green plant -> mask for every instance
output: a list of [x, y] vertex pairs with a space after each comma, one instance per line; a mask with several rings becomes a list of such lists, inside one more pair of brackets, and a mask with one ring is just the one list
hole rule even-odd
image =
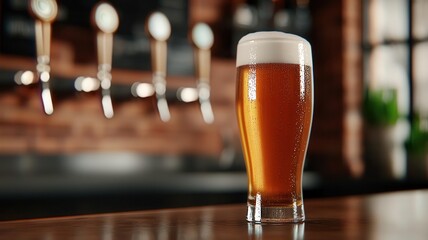
[[378, 89], [380, 90], [367, 89], [365, 93], [363, 106], [364, 110], [364, 115], [366, 120], [369, 124], [378, 126], [383, 125], [392, 125], [396, 123], [400, 117], [397, 100], [397, 89]]
[[424, 126], [423, 121], [417, 113], [413, 117], [413, 122], [412, 120], [410, 135], [406, 143], [406, 147], [409, 152], [416, 155], [423, 154], [428, 151], [428, 130], [426, 126]]

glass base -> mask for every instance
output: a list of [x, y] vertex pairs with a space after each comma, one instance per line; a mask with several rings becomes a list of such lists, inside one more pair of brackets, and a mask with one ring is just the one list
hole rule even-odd
[[299, 205], [290, 206], [270, 207], [266, 207], [248, 204], [247, 205], [248, 209], [247, 210], [247, 221], [255, 223], [284, 223], [288, 222], [291, 223], [295, 223], [304, 222], [305, 218], [304, 208], [303, 204]]

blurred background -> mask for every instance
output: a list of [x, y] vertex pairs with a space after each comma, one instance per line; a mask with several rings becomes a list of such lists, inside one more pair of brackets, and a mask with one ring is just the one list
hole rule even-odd
[[[78, 83], [82, 76], [97, 77], [97, 31], [91, 22], [92, 9], [100, 2], [93, 0], [58, 0], [58, 15], [52, 23], [50, 49], [50, 83], [54, 112], [50, 115], [45, 114], [41, 102], [40, 84], [34, 80], [37, 70], [37, 62], [35, 17], [29, 13], [29, 0], [0, 0], [0, 204], [1, 219], [10, 219], [75, 214], [246, 202], [247, 182], [235, 115], [235, 54], [237, 41], [246, 33], [263, 30], [277, 30], [301, 35], [310, 41], [313, 51], [315, 87], [315, 107], [312, 133], [304, 172], [304, 197], [311, 198], [379, 192], [428, 187], [428, 101], [424, 100], [428, 91], [428, 0], [339, 0], [321, 1], [299, 0], [159, 0], [149, 1], [113, 0], [108, 2], [118, 11], [119, 27], [114, 34], [113, 48], [111, 96], [115, 116], [108, 120], [103, 113], [100, 91], [85, 91]], [[138, 97], [131, 91], [135, 82], [152, 84], [150, 40], [145, 31], [146, 19], [152, 11], [164, 12], [171, 24], [171, 36], [168, 42], [166, 94], [171, 116], [168, 122], [160, 121], [155, 96]], [[211, 123], [204, 122], [197, 97], [186, 100], [183, 88], [194, 89], [197, 85], [194, 60], [194, 48], [189, 39], [190, 28], [201, 22], [208, 24], [214, 33], [214, 44], [211, 49], [210, 98], [215, 120]]]

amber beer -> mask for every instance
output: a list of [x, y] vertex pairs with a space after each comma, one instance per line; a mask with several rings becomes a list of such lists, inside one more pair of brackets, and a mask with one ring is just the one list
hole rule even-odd
[[237, 82], [236, 105], [242, 145], [245, 157], [249, 186], [247, 220], [251, 222], [302, 222], [305, 217], [304, 212], [302, 190], [302, 173], [311, 127], [313, 111], [313, 90], [312, 61], [310, 44], [304, 39], [294, 35], [277, 32], [258, 32], [243, 37], [238, 44], [237, 57]]

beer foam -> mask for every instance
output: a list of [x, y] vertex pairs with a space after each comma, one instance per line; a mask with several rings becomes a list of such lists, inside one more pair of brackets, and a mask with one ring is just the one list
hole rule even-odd
[[302, 37], [296, 35], [280, 32], [273, 31], [271, 32], [257, 32], [248, 34], [240, 39], [237, 48], [236, 68], [243, 65], [251, 65], [261, 63], [279, 63], [302, 64], [312, 67], [312, 56], [310, 43]]

